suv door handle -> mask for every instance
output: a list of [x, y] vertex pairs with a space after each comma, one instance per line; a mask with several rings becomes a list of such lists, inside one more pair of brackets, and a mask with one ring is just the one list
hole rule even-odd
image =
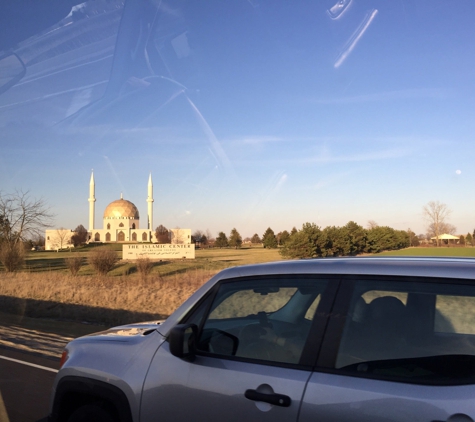
[[256, 391], [256, 390], [249, 389], [245, 391], [245, 397], [250, 400], [264, 402], [274, 405], [284, 407], [288, 407], [291, 405], [291, 401], [290, 397], [285, 395], [273, 393], [269, 394]]

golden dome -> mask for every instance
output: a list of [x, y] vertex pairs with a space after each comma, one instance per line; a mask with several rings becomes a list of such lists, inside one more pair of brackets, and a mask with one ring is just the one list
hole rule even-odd
[[139, 212], [136, 206], [131, 202], [122, 198], [121, 199], [111, 202], [106, 208], [104, 212], [104, 219], [139, 219]]

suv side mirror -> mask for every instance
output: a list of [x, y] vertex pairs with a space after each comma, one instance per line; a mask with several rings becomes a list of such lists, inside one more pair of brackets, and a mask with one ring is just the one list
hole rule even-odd
[[191, 361], [195, 360], [196, 352], [196, 344], [198, 328], [195, 324], [179, 324], [172, 328], [168, 338], [170, 351], [174, 356]]

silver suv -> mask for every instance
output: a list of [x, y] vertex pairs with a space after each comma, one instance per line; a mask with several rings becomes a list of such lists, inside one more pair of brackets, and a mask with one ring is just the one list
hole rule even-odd
[[292, 261], [227, 269], [211, 279], [164, 322], [124, 326], [71, 341], [63, 355], [63, 364], [55, 382], [50, 415], [52, 421], [142, 421], [246, 421], [299, 422], [322, 421], [472, 421], [475, 416], [475, 260], [465, 259], [348, 258]]

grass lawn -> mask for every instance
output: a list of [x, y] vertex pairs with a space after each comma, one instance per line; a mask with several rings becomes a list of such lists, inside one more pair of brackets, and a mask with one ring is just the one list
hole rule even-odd
[[[217, 248], [196, 250], [196, 259], [192, 260], [180, 260], [160, 261], [155, 263], [152, 272], [164, 276], [173, 275], [195, 270], [219, 271], [229, 267], [241, 265], [261, 263], [281, 260], [282, 258], [277, 249], [266, 249], [262, 247], [233, 249], [227, 248], [221, 249]], [[85, 247], [83, 248], [78, 248], [73, 251], [63, 251], [33, 252], [29, 253], [26, 259], [24, 271], [29, 272], [57, 271], [69, 273], [64, 260], [69, 257], [74, 256], [78, 254], [83, 257], [83, 265], [78, 275], [93, 275], [93, 270], [87, 263], [87, 257], [92, 247]], [[121, 276], [131, 274], [136, 271], [134, 262], [123, 261], [118, 263], [115, 269], [108, 274], [112, 276]], [[116, 250], [119, 258], [122, 256], [121, 245], [111, 245], [112, 249]]]
[[410, 248], [394, 251], [389, 251], [380, 253], [374, 256], [418, 256], [447, 257], [475, 257], [475, 247], [430, 247], [426, 248], [420, 247], [416, 247], [414, 248]]
[[[162, 276], [171, 276], [197, 270], [202, 270], [218, 272], [223, 269], [234, 266], [278, 261], [282, 259], [278, 249], [266, 249], [262, 247], [250, 247], [238, 249], [223, 248], [201, 249], [196, 249], [196, 260], [172, 260], [155, 262], [152, 273]], [[24, 272], [33, 272], [56, 271], [66, 274], [70, 274], [65, 264], [65, 258], [79, 254], [83, 259], [83, 265], [78, 275], [88, 276], [93, 275], [94, 271], [87, 262], [88, 255], [93, 247], [88, 246], [71, 251], [56, 252], [52, 251], [44, 252], [32, 252], [27, 255]], [[475, 247], [419, 247], [383, 252], [373, 256], [432, 256], [455, 257], [475, 257]], [[109, 274], [111, 276], [125, 276], [136, 272], [135, 263], [121, 260]], [[121, 259], [121, 245], [110, 245], [117, 253]]]

